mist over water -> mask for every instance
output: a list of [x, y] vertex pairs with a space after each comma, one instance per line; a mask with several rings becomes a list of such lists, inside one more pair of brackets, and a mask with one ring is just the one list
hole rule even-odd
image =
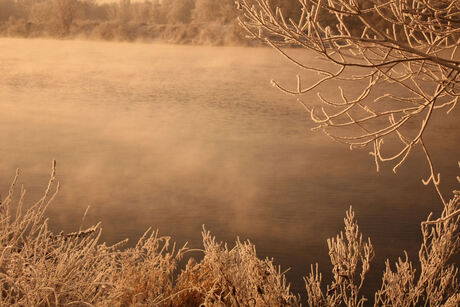
[[[396, 176], [391, 172], [392, 165], [385, 165], [378, 174], [367, 151], [350, 151], [321, 134], [309, 131], [312, 126], [305, 111], [295, 100], [270, 86], [269, 81], [273, 78], [284, 84], [294, 86], [297, 69], [269, 48], [197, 47], [148, 44], [39, 40], [0, 39], [0, 177], [1, 193], [5, 194], [17, 167], [23, 171], [19, 182], [25, 186], [29, 203], [35, 201], [46, 186], [52, 158], [58, 161], [58, 176], [62, 189], [49, 211], [51, 229], [75, 231], [87, 206], [91, 206], [85, 226], [101, 220], [103, 224], [103, 240], [112, 243], [128, 237], [131, 245], [149, 226], [159, 230], [162, 235], [171, 235], [180, 246], [187, 241], [192, 248], [201, 248], [200, 230], [203, 224], [220, 240], [232, 242], [239, 236], [256, 244], [259, 257], [274, 257], [283, 268], [292, 267], [288, 275], [295, 291], [303, 291], [302, 275], [306, 275], [311, 263], [319, 262], [323, 273], [329, 270], [326, 240], [342, 228], [346, 209], [352, 205], [357, 215], [361, 231], [372, 239], [377, 255], [371, 270], [375, 284], [379, 284], [385, 258], [396, 259], [406, 248], [414, 260], [420, 243], [419, 222], [431, 212], [440, 209], [440, 204], [432, 188], [422, 186], [420, 179], [429, 174], [419, 152], [414, 152]], [[425, 141], [433, 151], [433, 159], [442, 175], [444, 190], [451, 191], [457, 173], [456, 162], [459, 156], [458, 127], [454, 115], [443, 119], [434, 118]], [[320, 61], [311, 54], [311, 61]]]

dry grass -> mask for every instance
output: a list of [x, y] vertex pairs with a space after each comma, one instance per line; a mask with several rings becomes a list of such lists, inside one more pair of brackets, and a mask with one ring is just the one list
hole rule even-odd
[[267, 259], [263, 260], [257, 259], [255, 246], [248, 241], [244, 242], [237, 241], [235, 247], [231, 249], [221, 242], [216, 242], [209, 232], [203, 229], [204, 259], [198, 263], [190, 260], [185, 270], [179, 275], [176, 287], [180, 289], [190, 289], [180, 297], [179, 304], [185, 302], [189, 305], [197, 306], [201, 304], [208, 306], [299, 306], [298, 298], [289, 291], [289, 286], [286, 282], [284, 274], [279, 267], [274, 267], [273, 260]]
[[[28, 209], [24, 208], [24, 187], [18, 197], [13, 197], [18, 174], [15, 178], [6, 198], [0, 203], [0, 305], [31, 306], [246, 306], [300, 306], [300, 299], [291, 292], [281, 269], [275, 266], [272, 259], [261, 260], [257, 257], [254, 245], [248, 241], [242, 242], [238, 240], [233, 248], [228, 248], [226, 244], [219, 242], [203, 228], [203, 258], [199, 263], [190, 258], [186, 267], [179, 271], [179, 262], [187, 251], [186, 246], [178, 250], [168, 237], [159, 237], [157, 232], [147, 231], [134, 248], [122, 248], [123, 242], [110, 246], [98, 242], [101, 232], [100, 225], [73, 233], [54, 234], [49, 230], [45, 212], [60, 187], [55, 182], [55, 165], [53, 164], [52, 176], [42, 198]], [[383, 276], [381, 289], [375, 293], [375, 306], [458, 306], [460, 299], [456, 266], [448, 261], [460, 248], [459, 229], [460, 192], [455, 191], [453, 199], [448, 203], [439, 219], [432, 221], [430, 216], [421, 226], [424, 240], [421, 246], [419, 256], [422, 271], [417, 274], [408, 258], [400, 259], [393, 270], [388, 262]], [[305, 280], [309, 306], [364, 306], [367, 300], [359, 294], [373, 257], [373, 249], [370, 241], [363, 241], [351, 207], [345, 217], [345, 232], [328, 241], [334, 279], [324, 290], [317, 264]]]
[[[460, 289], [457, 276], [458, 268], [450, 261], [453, 255], [458, 254], [460, 250], [460, 234], [459, 230], [460, 214], [460, 191], [454, 191], [454, 195], [442, 212], [441, 217], [436, 220], [431, 220], [431, 215], [421, 225], [423, 240], [419, 252], [420, 272], [416, 272], [405, 251], [405, 258], [399, 258], [393, 269], [387, 259], [386, 268], [383, 273], [381, 289], [376, 291], [375, 296], [374, 306], [396, 306], [400, 307], [419, 306], [460, 306]], [[310, 275], [305, 280], [309, 306], [365, 306], [368, 299], [358, 293], [365, 280], [365, 275], [368, 271], [374, 254], [371, 242], [364, 243], [358, 229], [353, 213], [350, 208], [345, 219], [345, 236], [341, 233], [334, 239], [328, 240], [329, 253], [333, 267], [332, 272], [334, 278], [331, 285], [327, 285], [325, 290], [322, 286], [322, 277], [318, 269], [318, 265], [312, 266]]]
[[124, 241], [110, 247], [98, 242], [102, 230], [99, 224], [86, 230], [65, 234], [53, 234], [48, 228], [48, 222], [45, 216], [45, 211], [58, 191], [59, 185], [55, 183], [55, 165], [53, 164], [51, 179], [42, 199], [25, 211], [24, 200], [25, 191], [22, 187], [18, 202], [12, 202], [18, 175], [14, 179], [7, 196], [0, 204], [0, 282], [1, 295], [0, 305], [35, 306], [60, 306], [65, 305], [86, 306], [198, 306], [202, 303], [206, 306], [237, 305], [237, 306], [296, 305], [298, 299], [291, 294], [282, 272], [274, 266], [272, 260], [261, 260], [257, 258], [254, 245], [249, 242], [237, 242], [232, 250], [218, 242], [203, 228], [204, 258], [199, 264], [190, 259], [187, 267], [178, 275], [178, 262], [187, 250], [185, 247], [177, 250], [168, 237], [159, 237], [157, 232], [147, 231], [134, 248], [122, 249]]
[[[54, 166], [52, 176], [42, 199], [23, 212], [24, 189], [22, 188], [18, 204], [12, 205], [13, 194], [16, 177], [5, 200], [1, 203], [0, 220], [0, 269], [1, 301], [2, 305], [36, 306], [90, 305], [130, 305], [142, 302], [155, 303], [172, 292], [172, 273], [176, 267], [177, 259], [181, 254], [181, 250], [175, 253], [173, 249], [169, 251], [169, 238], [160, 237], [154, 232], [141, 238], [135, 248], [120, 250], [120, 244], [111, 247], [98, 243], [101, 232], [101, 228], [99, 224], [91, 228], [74, 233], [54, 235], [48, 228], [48, 222], [44, 217], [45, 211], [58, 190], [58, 186], [54, 185]], [[51, 194], [52, 187], [56, 187], [55, 192]]]

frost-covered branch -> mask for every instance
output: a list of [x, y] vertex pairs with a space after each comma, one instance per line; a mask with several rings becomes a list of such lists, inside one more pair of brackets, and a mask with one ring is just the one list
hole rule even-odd
[[[378, 170], [380, 162], [394, 162], [394, 171], [404, 163], [414, 147], [422, 145], [425, 130], [434, 113], [441, 111], [449, 113], [455, 108], [460, 96], [460, 54], [458, 49], [460, 42], [460, 5], [458, 1], [410, 0], [298, 0], [301, 8], [301, 16], [296, 20], [285, 18], [283, 10], [274, 7], [272, 0], [239, 0], [239, 7], [245, 14], [240, 21], [251, 37], [266, 42], [306, 73], [311, 81], [312, 72], [318, 78], [308, 85], [303, 77], [298, 75], [296, 88], [290, 88], [273, 81], [274, 86], [287, 93], [295, 96], [306, 109], [317, 128], [334, 140], [345, 144], [352, 148], [370, 148]], [[326, 59], [327, 64], [320, 67], [311, 67], [311, 57], [291, 55], [287, 47], [299, 47]], [[318, 95], [315, 103], [309, 95], [314, 92]], [[430, 164], [431, 178], [436, 175]]]

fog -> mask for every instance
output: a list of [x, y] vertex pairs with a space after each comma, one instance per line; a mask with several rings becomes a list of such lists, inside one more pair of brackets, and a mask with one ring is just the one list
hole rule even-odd
[[[284, 268], [291, 267], [290, 280], [297, 291], [302, 289], [301, 276], [306, 274], [310, 264], [318, 261], [326, 272], [328, 260], [326, 240], [342, 228], [345, 211], [352, 204], [364, 236], [371, 236], [377, 256], [371, 273], [379, 277], [385, 259], [401, 256], [404, 248], [414, 257], [418, 248], [419, 223], [429, 212], [441, 208], [431, 187], [425, 188], [419, 180], [428, 174], [421, 154], [415, 151], [396, 176], [391, 171], [392, 165], [385, 165], [378, 174], [367, 151], [352, 151], [320, 134], [309, 131], [312, 126], [302, 106], [269, 85], [271, 77], [293, 87], [298, 70], [268, 48], [174, 46], [157, 44], [7, 39], [0, 40], [0, 139], [0, 191], [5, 194], [17, 168], [21, 169], [20, 181], [28, 191], [27, 200], [32, 203], [45, 188], [52, 159], [57, 159], [59, 181], [63, 187], [49, 211], [50, 223], [53, 230], [75, 231], [87, 206], [91, 206], [85, 226], [102, 220], [104, 240], [112, 243], [129, 237], [131, 244], [150, 226], [182, 244], [189, 240], [189, 247], [200, 247], [200, 231], [203, 224], [221, 240], [232, 242], [239, 236], [255, 243], [260, 257], [271, 256]], [[425, 141], [433, 151], [433, 158], [442, 174], [445, 191], [451, 189], [457, 172], [456, 163], [459, 152], [457, 131], [458, 125], [451, 116], [442, 120], [434, 118]], [[310, 54], [304, 54], [314, 61], [320, 61]]]

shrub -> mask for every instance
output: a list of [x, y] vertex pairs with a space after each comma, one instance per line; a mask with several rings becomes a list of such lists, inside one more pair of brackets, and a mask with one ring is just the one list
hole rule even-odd
[[126, 240], [111, 246], [98, 242], [102, 231], [100, 224], [72, 233], [55, 234], [49, 230], [45, 212], [59, 190], [59, 184], [55, 184], [55, 164], [54, 162], [51, 178], [42, 198], [28, 209], [24, 208], [25, 191], [22, 186], [17, 204], [12, 203], [18, 177], [17, 173], [5, 199], [0, 204], [0, 305], [31, 306], [92, 305], [103, 306], [153, 306], [198, 306], [243, 305], [264, 306], [268, 305], [285, 306], [298, 305], [298, 298], [291, 294], [283, 273], [270, 259], [262, 260], [257, 258], [255, 248], [250, 242], [237, 242], [232, 250], [217, 241], [203, 228], [204, 258], [197, 264], [191, 258], [185, 269], [178, 274], [178, 264], [188, 249], [184, 247], [178, 250], [168, 237], [160, 237], [157, 232], [147, 231], [134, 248], [122, 248]]

